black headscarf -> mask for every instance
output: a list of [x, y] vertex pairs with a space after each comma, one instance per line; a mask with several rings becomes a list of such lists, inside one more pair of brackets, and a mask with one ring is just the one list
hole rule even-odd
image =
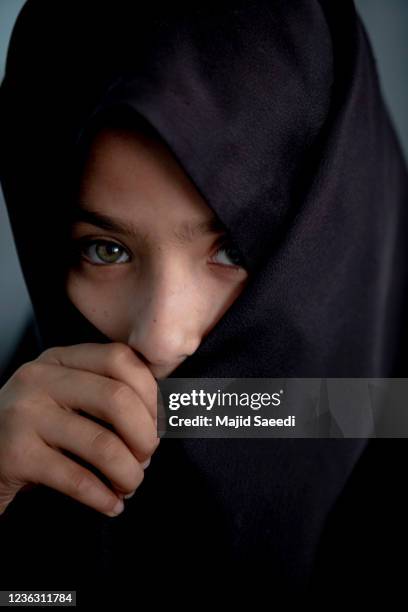
[[[110, 6], [96, 2], [29, 0], [20, 14], [11, 39], [1, 97], [1, 180], [24, 277], [33, 303], [41, 348], [83, 342], [110, 342], [65, 298], [64, 267], [69, 249], [68, 222], [75, 191], [83, 131], [114, 109], [125, 117], [145, 120], [159, 134], [209, 205], [227, 227], [250, 272], [249, 284], [196, 350], [169, 377], [384, 377], [405, 375], [407, 253], [408, 177], [400, 146], [383, 101], [372, 51], [364, 28], [351, 0], [243, 1], [192, 3], [142, 4], [117, 0]], [[193, 568], [203, 561], [209, 570], [218, 561], [224, 567], [263, 567], [275, 587], [302, 588], [311, 577], [324, 526], [368, 442], [363, 439], [164, 439], [155, 454], [141, 486], [121, 516], [112, 520], [48, 491], [61, 513], [67, 505], [79, 531], [84, 524], [104, 551], [98, 557], [109, 576], [168, 570], [170, 561], [185, 558]], [[87, 556], [92, 544], [84, 542], [83, 577], [89, 581], [98, 561]], [[121, 554], [128, 549], [138, 551], [131, 569], [120, 563]]]

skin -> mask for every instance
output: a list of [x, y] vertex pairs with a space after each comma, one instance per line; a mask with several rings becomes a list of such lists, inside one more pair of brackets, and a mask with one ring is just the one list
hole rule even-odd
[[140, 234], [140, 238], [102, 229], [88, 222], [77, 220], [72, 227], [73, 244], [84, 238], [100, 239], [116, 243], [119, 248], [105, 244], [87, 246], [68, 272], [66, 286], [68, 297], [84, 316], [110, 339], [128, 344], [148, 367], [156, 379], [165, 378], [185, 359], [196, 351], [201, 342], [243, 290], [248, 278], [247, 270], [238, 265], [237, 252], [228, 251], [229, 242], [224, 227], [215, 234], [197, 235], [190, 241], [176, 239], [172, 231], [184, 221], [217, 218], [163, 141], [138, 132], [105, 127], [94, 137], [82, 178], [78, 204], [83, 208], [133, 224]]
[[[72, 226], [72, 259], [66, 278], [66, 292], [75, 306], [113, 342], [109, 343], [86, 343], [48, 348], [35, 359], [20, 366], [0, 390], [0, 515], [4, 512], [19, 491], [34, 484], [45, 484], [109, 516], [115, 516], [124, 510], [123, 499], [132, 496], [143, 480], [144, 472], [160, 441], [157, 435], [157, 380], [165, 377], [198, 348], [201, 342], [243, 290], [249, 277], [237, 251], [231, 251], [223, 226], [211, 234], [180, 235], [180, 224], [191, 220], [203, 222], [216, 217], [162, 141], [140, 133], [104, 128], [93, 141], [80, 183], [78, 209], [87, 209], [87, 221], [78, 217]], [[95, 225], [95, 212], [132, 224], [138, 233], [125, 234]], [[75, 456], [81, 457], [108, 478], [109, 487], [96, 474], [76, 462]], [[94, 241], [93, 245], [83, 243], [84, 239]], [[74, 457], [67, 457], [64, 451], [69, 451]], [[95, 239], [106, 241], [95, 245]]]

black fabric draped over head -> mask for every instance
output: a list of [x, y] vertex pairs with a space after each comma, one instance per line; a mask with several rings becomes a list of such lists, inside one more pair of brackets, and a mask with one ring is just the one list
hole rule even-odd
[[[159, 134], [204, 198], [230, 232], [250, 271], [250, 283], [193, 354], [170, 377], [379, 377], [405, 376], [405, 304], [407, 279], [408, 177], [400, 147], [383, 101], [372, 51], [364, 28], [351, 1], [333, 2], [319, 0], [184, 3], [136, 3], [117, 0], [108, 8], [104, 3], [29, 0], [20, 14], [12, 36], [1, 94], [1, 180], [24, 277], [33, 303], [41, 348], [89, 341], [110, 342], [68, 300], [64, 293], [65, 254], [69, 252], [68, 229], [85, 129], [106, 122], [113, 111], [130, 123], [144, 120]], [[309, 578], [327, 519], [368, 445], [364, 439], [222, 439], [164, 440], [153, 457], [142, 485], [119, 518], [109, 519], [51, 491], [41, 491], [78, 526], [85, 526], [104, 551], [91, 562], [89, 539], [82, 543], [85, 582], [104, 567], [108, 575], [130, 576], [153, 564], [185, 557], [193, 565], [205, 559], [233, 561], [267, 569], [272, 584], [304, 586]], [[119, 562], [125, 547], [140, 551], [130, 570]], [[80, 538], [73, 535], [72, 556], [78, 556]]]

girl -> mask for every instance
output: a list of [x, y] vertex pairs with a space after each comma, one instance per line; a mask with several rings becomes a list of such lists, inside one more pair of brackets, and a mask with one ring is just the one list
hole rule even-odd
[[[321, 0], [232, 2], [142, 7], [120, 0], [110, 10], [95, 3], [27, 1], [13, 32], [1, 94], [2, 140], [1, 179], [20, 260], [34, 308], [38, 348], [30, 363], [22, 363], [1, 388], [0, 398], [3, 589], [77, 589], [80, 602], [110, 596], [150, 594], [156, 580], [179, 593], [186, 585], [255, 594], [316, 594], [341, 584], [345, 594], [359, 588], [361, 577], [380, 580], [387, 588], [399, 565], [392, 562], [396, 542], [377, 523], [401, 529], [405, 510], [396, 497], [390, 504], [402, 514], [390, 517], [381, 501], [399, 492], [375, 470], [378, 460], [398, 474], [398, 444], [362, 439], [166, 439], [156, 442], [156, 381], [162, 378], [319, 377], [386, 377], [406, 375], [404, 309], [407, 279], [407, 174], [398, 141], [383, 103], [370, 44], [351, 0], [337, 4]], [[121, 513], [109, 518], [123, 496], [134, 492]]]

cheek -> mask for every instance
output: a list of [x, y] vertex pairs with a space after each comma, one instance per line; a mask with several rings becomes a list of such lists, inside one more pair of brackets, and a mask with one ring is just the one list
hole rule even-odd
[[236, 283], [228, 282], [216, 282], [208, 285], [201, 293], [201, 304], [205, 303], [205, 307], [206, 333], [208, 333], [215, 324], [220, 320], [244, 289], [245, 282]]
[[[67, 296], [78, 310], [96, 327], [105, 335], [113, 339], [120, 339], [126, 337], [135, 324], [135, 317], [137, 312], [137, 319], [149, 319], [149, 312], [152, 307], [167, 319], [169, 313], [161, 310], [167, 304], [171, 305], [171, 314], [176, 325], [182, 325], [188, 320], [190, 326], [205, 336], [216, 324], [239, 296], [245, 285], [245, 279], [233, 280], [230, 275], [219, 272], [204, 274], [199, 279], [195, 276], [183, 281], [179, 289], [171, 286], [172, 300], [160, 296], [160, 304], [154, 304], [148, 299], [140, 300], [140, 295], [135, 294], [135, 283], [124, 278], [108, 278], [108, 270], [99, 278], [89, 278], [84, 274], [71, 270], [67, 276], [66, 285]], [[146, 297], [152, 288], [148, 283], [143, 289], [139, 288]]]
[[125, 306], [130, 299], [122, 289], [120, 292], [112, 291], [108, 286], [103, 283], [93, 283], [79, 276], [74, 272], [70, 272], [67, 276], [65, 288], [67, 296], [77, 309], [96, 327], [103, 333], [109, 337], [113, 338], [121, 335], [120, 327], [126, 327], [126, 310]]

